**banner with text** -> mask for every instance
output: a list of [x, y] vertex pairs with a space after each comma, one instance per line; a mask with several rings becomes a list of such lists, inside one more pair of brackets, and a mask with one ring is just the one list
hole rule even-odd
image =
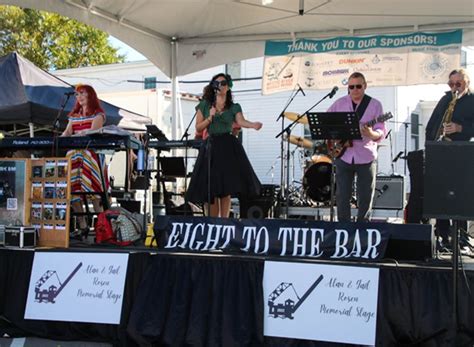
[[120, 324], [123, 297], [128, 261], [128, 254], [100, 253], [87, 253], [35, 252], [24, 318], [28, 319], [115, 324]]
[[287, 262], [277, 262], [265, 261], [263, 284], [265, 302], [264, 309], [264, 335], [269, 336], [365, 345], [375, 345], [378, 295], [379, 269], [375, 268]]
[[328, 89], [334, 86], [342, 87], [347, 85], [349, 75], [356, 71], [364, 74], [369, 86], [384, 86], [447, 83], [449, 72], [460, 67], [462, 40], [462, 29], [450, 32], [436, 33], [421, 32], [399, 35], [383, 35], [360, 37], [339, 37], [317, 40], [302, 39], [294, 41], [267, 41], [265, 45], [265, 53], [264, 70], [262, 82], [262, 94], [266, 94], [295, 89], [298, 84], [304, 89]]
[[383, 258], [391, 235], [399, 231], [408, 231], [412, 233], [425, 233], [426, 239], [430, 240], [431, 226], [425, 225], [410, 225], [379, 223], [337, 223], [318, 221], [284, 220], [280, 219], [230, 219], [199, 217], [169, 216], [157, 216], [154, 227], [159, 243], [159, 247], [170, 250], [205, 252], [218, 250], [258, 255], [271, 255], [305, 257], [325, 259], [348, 259], [377, 260]]

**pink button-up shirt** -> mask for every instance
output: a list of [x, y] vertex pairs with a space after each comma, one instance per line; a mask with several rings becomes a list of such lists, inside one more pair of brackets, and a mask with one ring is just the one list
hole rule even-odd
[[[386, 129], [384, 123], [376, 123], [372, 128], [382, 136], [376, 141], [375, 141], [363, 136], [361, 140], [353, 140], [353, 146], [346, 149], [344, 154], [339, 158], [348, 164], [365, 164], [370, 163], [377, 158], [377, 143], [384, 139], [386, 135]], [[383, 114], [382, 104], [376, 99], [372, 98], [369, 103], [360, 121], [362, 124], [370, 121], [378, 117]], [[336, 100], [328, 110], [328, 112], [340, 112], [355, 111], [353, 105], [350, 95], [347, 95]]]

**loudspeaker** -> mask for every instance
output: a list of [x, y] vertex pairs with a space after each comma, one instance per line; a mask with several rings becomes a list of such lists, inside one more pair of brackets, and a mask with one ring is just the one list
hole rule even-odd
[[239, 197], [240, 213], [240, 218], [245, 218], [260, 219], [264, 218], [269, 217], [271, 211], [276, 204], [278, 193], [279, 195], [279, 186], [275, 185], [268, 185], [262, 185], [261, 190], [260, 196], [256, 198], [250, 199], [243, 197]]
[[376, 176], [376, 187], [374, 196], [373, 201], [373, 209], [394, 209], [399, 210], [403, 209], [404, 205], [404, 176]]
[[425, 174], [424, 183], [424, 203], [423, 208], [425, 217], [443, 219], [468, 220], [474, 219], [474, 186], [473, 182], [474, 174], [474, 142], [428, 142], [426, 146]]
[[424, 222], [423, 217], [423, 201], [424, 159], [424, 150], [420, 150], [407, 153], [407, 162], [410, 178], [410, 194], [405, 209], [405, 223], [420, 223]]
[[435, 239], [433, 227], [429, 229], [423, 229], [423, 231], [417, 230], [415, 232], [412, 230], [403, 230], [397, 229], [397, 231], [392, 233], [388, 242], [385, 254], [385, 258], [400, 260], [426, 260], [434, 257], [435, 251]]

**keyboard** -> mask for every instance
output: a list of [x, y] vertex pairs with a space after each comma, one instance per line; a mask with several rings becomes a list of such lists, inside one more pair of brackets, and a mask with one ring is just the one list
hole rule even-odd
[[31, 138], [25, 137], [6, 137], [0, 141], [0, 149], [19, 150], [43, 150], [52, 149], [56, 146], [61, 149], [112, 149], [116, 150], [133, 149], [138, 149], [142, 147], [141, 143], [135, 138], [130, 136], [108, 135], [101, 135], [99, 136], [82, 136], [60, 137], [55, 138], [51, 137], [35, 137]]
[[157, 149], [158, 150], [166, 150], [182, 148], [192, 148], [199, 149], [204, 141], [200, 139], [194, 139], [192, 140], [178, 140], [160, 141], [156, 141], [150, 140], [149, 145], [148, 143], [149, 148]]

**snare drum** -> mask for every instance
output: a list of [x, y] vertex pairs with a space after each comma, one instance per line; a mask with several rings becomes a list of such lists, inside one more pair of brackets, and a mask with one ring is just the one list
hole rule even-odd
[[331, 182], [332, 162], [329, 157], [322, 155], [313, 155], [312, 160], [313, 164], [309, 166], [305, 172], [303, 179], [303, 186], [306, 196], [312, 200], [318, 202], [326, 202], [330, 201], [331, 195]]

